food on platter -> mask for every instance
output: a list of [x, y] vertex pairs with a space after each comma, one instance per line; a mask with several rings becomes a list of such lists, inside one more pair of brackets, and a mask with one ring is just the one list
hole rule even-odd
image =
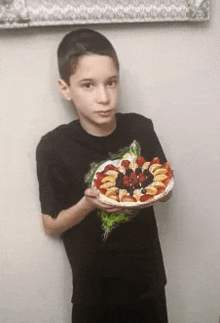
[[117, 206], [128, 207], [145, 207], [167, 195], [172, 188], [174, 183], [173, 176], [173, 171], [169, 162], [161, 163], [158, 157], [153, 158], [153, 160], [149, 161], [143, 156], [130, 156], [127, 154], [121, 159], [110, 160], [100, 165], [93, 178], [92, 186], [97, 188], [99, 192], [99, 197], [100, 201]]
[[84, 178], [89, 187], [95, 187], [99, 193], [98, 199], [102, 202], [118, 207], [122, 207], [122, 211], [118, 213], [108, 213], [101, 209], [97, 211], [100, 217], [104, 234], [103, 240], [106, 240], [112, 230], [123, 223], [129, 221], [138, 213], [140, 208], [144, 208], [151, 205], [168, 194], [172, 190], [174, 183], [173, 172], [170, 162], [162, 163], [158, 157], [149, 160], [141, 154], [141, 147], [135, 139], [129, 146], [122, 149], [116, 154], [110, 154], [109, 159], [98, 163], [94, 162], [90, 165], [90, 169]]

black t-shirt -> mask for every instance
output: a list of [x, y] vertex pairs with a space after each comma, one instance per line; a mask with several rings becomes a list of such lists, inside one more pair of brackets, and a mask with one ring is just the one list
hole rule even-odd
[[[39, 183], [40, 200], [42, 213], [56, 217], [62, 209], [66, 209], [77, 203], [83, 196], [87, 185], [84, 180], [85, 174], [89, 171], [92, 162], [98, 162], [109, 159], [109, 154], [115, 154], [125, 147], [129, 146], [135, 140], [141, 145], [141, 154], [150, 161], [155, 157], [159, 157], [162, 163], [167, 160], [162, 149], [151, 120], [136, 113], [117, 113], [117, 128], [110, 135], [103, 137], [98, 137], [88, 134], [82, 127], [78, 119], [68, 124], [62, 125], [45, 135], [41, 140], [37, 148], [37, 172]], [[157, 228], [153, 207], [149, 207], [141, 210], [131, 221], [124, 223], [113, 229], [106, 241], [103, 241], [103, 232], [101, 228], [101, 221], [96, 211], [91, 212], [79, 223], [64, 233], [62, 236], [73, 273], [74, 291], [75, 302], [86, 304], [86, 299], [94, 296], [94, 286], [98, 286], [97, 277], [121, 277], [126, 281], [145, 282], [141, 285], [146, 289], [154, 288], [165, 284], [166, 280]]]

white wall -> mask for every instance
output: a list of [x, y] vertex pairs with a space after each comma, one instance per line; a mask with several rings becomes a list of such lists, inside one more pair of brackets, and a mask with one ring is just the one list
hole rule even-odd
[[[157, 23], [92, 26], [97, 30], [103, 32], [113, 43], [118, 52], [121, 63], [122, 96], [120, 107], [121, 111], [137, 111], [153, 119], [158, 134], [168, 157], [173, 163], [176, 181], [173, 199], [166, 203], [156, 205], [157, 218], [168, 278], [167, 293], [170, 323], [217, 323], [220, 312], [220, 241], [219, 237], [220, 217], [219, 207], [220, 179], [219, 165], [220, 159], [220, 129], [219, 125], [220, 85], [220, 22], [218, 14], [220, 7], [219, 0], [213, 0], [210, 23]], [[45, 236], [41, 228], [37, 181], [35, 173], [35, 148], [41, 136], [61, 123], [66, 123], [76, 117], [70, 106], [61, 101], [57, 88], [57, 76], [56, 49], [59, 41], [72, 26], [0, 31], [0, 138], [1, 148], [0, 169], [1, 173], [0, 190], [1, 211], [0, 215], [1, 253], [1, 301], [0, 323], [51, 323], [70, 322], [71, 273], [62, 244], [59, 240]]]

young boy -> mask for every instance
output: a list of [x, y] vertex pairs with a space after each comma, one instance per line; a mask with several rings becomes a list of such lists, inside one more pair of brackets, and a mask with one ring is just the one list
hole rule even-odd
[[151, 160], [156, 156], [160, 158], [161, 162], [165, 162], [166, 158], [154, 130], [152, 120], [135, 113], [122, 114], [117, 112], [119, 96], [119, 62], [115, 51], [110, 42], [100, 33], [87, 29], [78, 29], [67, 34], [60, 43], [58, 50], [58, 60], [60, 75], [59, 85], [63, 98], [73, 102], [79, 118], [66, 125], [62, 125], [42, 137], [37, 149], [37, 172], [38, 176], [43, 225], [45, 232], [50, 235], [61, 234], [73, 274], [73, 303], [72, 322], [76, 323], [113, 322], [143, 322], [166, 323], [167, 319], [164, 287], [166, 283], [166, 279], [153, 207], [143, 209], [130, 221], [122, 224], [113, 230], [107, 240], [103, 241], [103, 236], [100, 218], [97, 213], [98, 208], [110, 213], [118, 212], [122, 209], [99, 202], [97, 198], [97, 193], [95, 189], [88, 188], [83, 176], [89, 171], [92, 162], [98, 162], [109, 159], [109, 154], [118, 153], [121, 149], [130, 145], [136, 139], [141, 147], [141, 154]]

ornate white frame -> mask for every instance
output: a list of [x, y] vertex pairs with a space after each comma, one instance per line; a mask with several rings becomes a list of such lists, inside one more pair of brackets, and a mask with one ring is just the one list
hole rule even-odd
[[14, 28], [34, 26], [68, 25], [95, 24], [146, 22], [177, 21], [204, 21], [209, 19], [209, 0], [100, 0], [21, 0], [0, 0], [0, 28]]

